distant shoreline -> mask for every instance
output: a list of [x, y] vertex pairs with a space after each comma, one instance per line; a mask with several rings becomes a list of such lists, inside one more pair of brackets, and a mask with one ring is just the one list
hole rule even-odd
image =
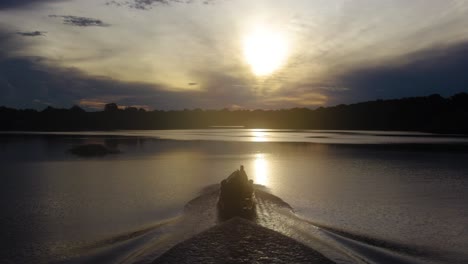
[[342, 130], [387, 131], [425, 132], [443, 134], [461, 134], [468, 135], [468, 93], [461, 93], [445, 99], [439, 95], [433, 95], [426, 97], [417, 97], [392, 100], [380, 100], [348, 105], [341, 105], [316, 109], [300, 108], [277, 110], [241, 110], [231, 111], [227, 109], [217, 110], [203, 110], [199, 109], [176, 111], [148, 111], [131, 107], [122, 110], [114, 103], [106, 105], [104, 111], [96, 112], [87, 112], [78, 106], [74, 106], [69, 109], [59, 109], [48, 106], [44, 111], [30, 110], [19, 110], [0, 106], [0, 131], [103, 131], [126, 130], [167, 130], [190, 129], [299, 129], [316, 130]]

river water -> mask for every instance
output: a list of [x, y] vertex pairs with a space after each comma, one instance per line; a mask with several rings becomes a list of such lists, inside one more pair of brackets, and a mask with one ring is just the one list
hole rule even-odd
[[[1, 210], [0, 227], [2, 242], [0, 253], [2, 263], [147, 263], [174, 245], [216, 224], [216, 185], [242, 164], [250, 178], [258, 185], [257, 223], [291, 237], [315, 249], [338, 263], [468, 263], [468, 139], [461, 136], [445, 136], [423, 133], [343, 131], [306, 131], [284, 130], [213, 129], [209, 130], [85, 132], [62, 133], [4, 133], [0, 135]], [[97, 143], [119, 148], [123, 153], [102, 157], [86, 158], [74, 156], [66, 151], [77, 144]]]

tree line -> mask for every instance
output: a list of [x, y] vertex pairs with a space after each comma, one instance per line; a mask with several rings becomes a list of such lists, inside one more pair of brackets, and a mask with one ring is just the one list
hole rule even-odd
[[30, 109], [21, 110], [4, 107], [0, 107], [0, 131], [71, 131], [94, 130], [119, 130], [140, 129], [144, 130], [157, 129], [203, 129], [224, 126], [236, 126], [248, 128], [285, 129], [316, 129], [339, 130], [378, 130], [423, 131], [441, 133], [459, 133], [468, 134], [468, 93], [460, 93], [446, 98], [437, 94], [423, 97], [416, 97], [388, 100], [379, 100], [346, 105], [340, 105], [329, 107], [321, 107], [316, 109], [298, 108], [275, 110], [204, 110], [200, 109], [171, 111], [164, 111], [160, 110], [148, 111], [131, 107], [121, 109], [114, 103], [106, 104], [102, 111], [88, 112], [78, 106], [74, 106], [69, 109], [54, 108], [50, 106], [41, 111]]

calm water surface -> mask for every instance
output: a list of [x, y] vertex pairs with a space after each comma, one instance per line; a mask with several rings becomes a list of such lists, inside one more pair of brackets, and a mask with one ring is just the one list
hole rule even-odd
[[[341, 131], [235, 130], [182, 130], [178, 131], [136, 131], [57, 133], [21, 133], [0, 135], [1, 215], [0, 224], [3, 244], [0, 250], [3, 263], [79, 263], [84, 261], [98, 263], [146, 263], [175, 244], [216, 224], [217, 220], [212, 208], [217, 198], [209, 195], [219, 182], [242, 164], [251, 178], [264, 190], [282, 199], [294, 209], [288, 212], [267, 198], [259, 198], [259, 223], [312, 246], [339, 263], [369, 262], [390, 263], [467, 263], [468, 257], [468, 140], [464, 137], [414, 133]], [[101, 143], [120, 148], [122, 154], [96, 158], [80, 158], [66, 152], [70, 147], [84, 143]], [[202, 198], [187, 203], [196, 197]]]

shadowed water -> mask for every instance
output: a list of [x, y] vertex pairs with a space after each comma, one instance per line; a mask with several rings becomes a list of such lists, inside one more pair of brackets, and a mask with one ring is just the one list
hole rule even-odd
[[[443, 137], [443, 144], [437, 136], [419, 134], [404, 138], [405, 142], [361, 144], [342, 144], [341, 134], [328, 133], [334, 138], [335, 144], [317, 144], [294, 142], [201, 141], [197, 138], [187, 138], [183, 141], [158, 139], [146, 137], [128, 137], [128, 132], [113, 132], [113, 136], [97, 133], [48, 136], [44, 135], [0, 136], [0, 152], [2, 183], [0, 204], [3, 214], [0, 220], [4, 244], [0, 252], [3, 260], [18, 263], [80, 263], [84, 261], [99, 263], [148, 263], [174, 245], [216, 224], [217, 184], [241, 164], [245, 165], [247, 173], [257, 184], [264, 185], [257, 192], [257, 223], [293, 238], [319, 251], [336, 262], [423, 263], [464, 263], [467, 259], [468, 187], [468, 153], [460, 137]], [[102, 143], [116, 147], [123, 151], [120, 155], [91, 158], [78, 158], [66, 151], [72, 146], [85, 143]], [[272, 139], [285, 137], [286, 131], [267, 131]], [[301, 138], [319, 136], [311, 132], [300, 131]], [[396, 140], [382, 132], [378, 139], [390, 141]], [[238, 135], [241, 140], [248, 131], [241, 130]], [[369, 141], [365, 134], [359, 142]], [[352, 132], [357, 138], [360, 132]]]

